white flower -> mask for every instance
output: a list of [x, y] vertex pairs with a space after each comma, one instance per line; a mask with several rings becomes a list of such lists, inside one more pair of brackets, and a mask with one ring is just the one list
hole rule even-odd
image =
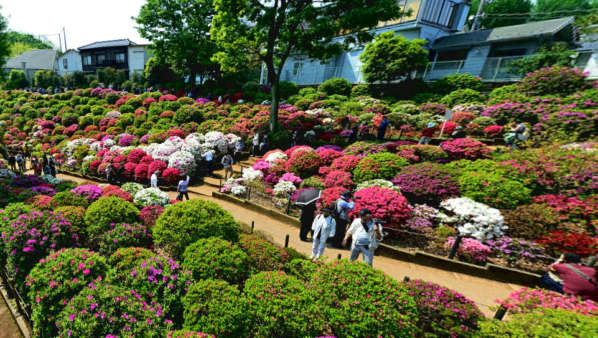
[[288, 195], [296, 191], [296, 187], [295, 186], [292, 182], [284, 181], [279, 181], [274, 187], [273, 191], [274, 191], [275, 196], [280, 197], [288, 197]]
[[16, 177], [16, 174], [12, 171], [8, 169], [0, 169], [0, 178], [11, 178], [11, 179]]
[[196, 164], [194, 155], [192, 153], [185, 151], [177, 151], [171, 155], [168, 159], [168, 168], [178, 168], [182, 175], [191, 175], [195, 170]]
[[246, 189], [245, 187], [241, 185], [236, 185], [238, 186], [233, 186], [231, 189], [232, 194], [238, 196], [243, 195], [246, 193]]
[[176, 146], [164, 143], [163, 143], [159, 145], [151, 152], [151, 156], [156, 160], [160, 160], [165, 162], [169, 162], [169, 157], [173, 154], [178, 150]]
[[371, 180], [365, 181], [357, 185], [357, 186], [354, 191], [358, 191], [367, 188], [375, 186], [394, 190], [398, 192], [400, 192], [400, 188], [393, 185], [393, 183], [387, 180], [381, 179], [375, 179]]
[[[503, 236], [504, 232], [507, 228], [504, 224], [504, 219], [499, 210], [488, 206], [484, 204], [476, 202], [466, 197], [447, 199], [441, 203], [441, 207], [455, 214], [456, 221], [458, 224], [458, 230], [461, 235], [473, 237], [480, 241], [496, 238]], [[439, 215], [441, 219], [451, 220], [445, 216]]]
[[281, 159], [283, 160], [287, 160], [287, 155], [282, 152], [272, 152], [274, 153], [270, 153], [264, 160], [267, 162], [271, 163], [271, 164]]
[[184, 140], [177, 136], [171, 136], [162, 144], [175, 147], [178, 147], [184, 143]]
[[50, 175], [42, 175], [40, 178], [45, 182], [48, 184], [56, 185], [63, 181], [62, 180], [54, 177]]
[[143, 207], [151, 205], [158, 205], [165, 206], [169, 204], [170, 200], [167, 193], [164, 192], [157, 188], [149, 188], [143, 189], [137, 192], [134, 196], [134, 202], [138, 205]]
[[105, 117], [110, 118], [119, 118], [121, 115], [122, 114], [118, 111], [110, 111], [105, 114]]
[[250, 181], [260, 179], [263, 177], [263, 173], [259, 170], [256, 170], [252, 168], [243, 168], [243, 171], [242, 176], [244, 180]]

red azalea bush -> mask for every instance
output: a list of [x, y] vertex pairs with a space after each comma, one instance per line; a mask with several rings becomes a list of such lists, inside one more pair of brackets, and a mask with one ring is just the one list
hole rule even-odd
[[167, 110], [163, 112], [158, 116], [161, 118], [168, 118], [168, 119], [172, 118], [175, 114], [175, 112], [170, 110]]
[[168, 184], [172, 185], [177, 183], [177, 182], [181, 177], [181, 173], [179, 169], [177, 168], [166, 168], [166, 169], [162, 171], [162, 177]]
[[167, 132], [168, 137], [172, 137], [175, 136], [179, 137], [183, 139], [185, 138], [185, 134], [183, 130], [177, 129], [169, 129]]
[[[297, 145], [290, 148], [285, 151], [284, 152], [288, 159], [289, 158], [290, 158], [295, 151], [301, 149], [303, 149], [311, 151], [315, 151], [312, 147], [305, 145]], [[269, 153], [271, 152], [267, 153], [266, 153], [263, 158], [266, 158]]]
[[147, 156], [146, 152], [141, 149], [139, 149], [137, 148], [130, 151], [127, 157], [127, 161], [131, 163], [137, 164], [146, 156]]
[[123, 173], [126, 179], [132, 179], [134, 175], [137, 164], [135, 163], [129, 162], [125, 164], [124, 165], [124, 169]]
[[549, 231], [548, 235], [543, 236], [541, 239], [535, 241], [544, 246], [555, 255], [562, 253], [569, 252], [575, 253], [582, 256], [592, 255], [598, 253], [598, 237], [592, 237], [586, 234], [568, 233], [561, 231]]
[[351, 213], [353, 217], [359, 217], [358, 212], [364, 208], [369, 209], [372, 213], [374, 218], [380, 219], [389, 223], [387, 226], [397, 227], [405, 222], [411, 215], [411, 210], [404, 196], [394, 190], [374, 186], [357, 191], [354, 195], [355, 208]]
[[327, 188], [335, 187], [343, 187], [349, 189], [353, 186], [353, 182], [351, 178], [351, 174], [343, 171], [335, 170], [337, 171], [332, 171], [325, 177], [324, 182]]
[[485, 128], [484, 127], [484, 132], [486, 136], [492, 137], [496, 137], [500, 135], [505, 127], [497, 125], [492, 125]]
[[322, 191], [321, 195], [321, 199], [319, 201], [323, 207], [328, 207], [332, 205], [336, 200], [340, 198], [340, 197], [343, 192], [347, 191], [349, 190], [343, 187], [331, 187], [333, 188], [328, 188]]
[[293, 173], [302, 178], [306, 178], [316, 173], [317, 173], [319, 166], [320, 168], [321, 161], [320, 157], [312, 150], [303, 149], [299, 149], [294, 152], [286, 163], [286, 170]]
[[120, 189], [114, 189], [116, 190], [111, 190], [107, 192], [103, 193], [102, 197], [114, 196], [122, 199], [129, 202], [133, 202], [133, 198], [130, 193], [127, 192]]
[[470, 112], [464, 111], [459, 111], [454, 113], [451, 117], [450, 121], [454, 122], [460, 125], [464, 126], [466, 125], [477, 117], [476, 114]]
[[439, 132], [442, 130], [444, 125], [444, 130], [443, 135], [449, 135], [453, 132], [454, 132], [457, 126], [459, 126], [458, 124], [451, 121], [448, 121], [441, 123], [438, 128], [438, 132]]
[[148, 176], [148, 165], [144, 163], [141, 163], [136, 166], [134, 173], [135, 179], [138, 182], [144, 182]]
[[140, 217], [144, 225], [150, 228], [154, 226], [157, 219], [164, 211], [163, 207], [159, 205], [151, 205], [143, 208], [140, 212]]
[[39, 210], [43, 210], [50, 209], [50, 205], [52, 198], [51, 196], [43, 195], [36, 195], [27, 200], [27, 204], [31, 204], [35, 209]]
[[168, 166], [166, 163], [160, 160], [156, 160], [149, 164], [147, 174], [147, 178], [149, 179], [153, 173], [155, 173], [157, 171], [163, 172]]
[[154, 161], [153, 157], [149, 155], [145, 155], [147, 156], [143, 156], [139, 162], [139, 164], [145, 164], [149, 166], [150, 163]]
[[159, 98], [159, 102], [168, 101], [177, 101], [177, 97], [175, 95], [169, 94], [165, 94], [167, 95], [163, 95]]
[[329, 174], [332, 170], [330, 166], [323, 166], [318, 169], [318, 175], [324, 177]]
[[448, 159], [448, 154], [440, 148], [436, 146], [428, 145], [419, 145], [406, 145], [400, 146], [397, 150], [397, 154], [412, 163], [427, 162], [435, 162], [444, 160]]
[[91, 161], [89, 168], [89, 171], [92, 173], [97, 173], [98, 168], [102, 161], [98, 159]]
[[598, 218], [598, 198], [593, 197], [582, 200], [577, 197], [569, 197], [562, 195], [548, 194], [544, 195], [533, 197], [534, 202], [546, 205], [559, 215], [558, 217], [559, 221], [576, 224], [580, 227], [579, 232], [585, 232], [587, 228], [591, 228]]
[[333, 160], [331, 166], [330, 166], [332, 170], [337, 170], [351, 172], [353, 171], [361, 159], [359, 156], [351, 155], [347, 155], [340, 157]]
[[323, 165], [330, 165], [335, 159], [339, 158], [344, 155], [341, 151], [333, 150], [335, 149], [326, 149], [321, 151], [317, 154], [320, 156]]
[[154, 98], [150, 97], [151, 98], [146, 98], [143, 102], [143, 106], [147, 108], [149, 108], [149, 106], [153, 103], [157, 102]]
[[445, 151], [451, 158], [456, 160], [463, 159], [468, 159], [473, 160], [487, 157], [490, 152], [488, 146], [483, 143], [472, 138], [460, 138], [453, 140], [445, 141], [440, 144], [441, 149]]

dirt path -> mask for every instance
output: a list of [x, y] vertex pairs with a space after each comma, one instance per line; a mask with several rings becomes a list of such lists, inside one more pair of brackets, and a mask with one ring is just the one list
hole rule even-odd
[[[375, 256], [374, 261], [374, 268], [379, 269], [398, 280], [402, 280], [406, 275], [413, 279], [421, 279], [439, 284], [459, 292], [474, 301], [486, 315], [491, 315], [495, 312], [490, 307], [495, 305], [494, 300], [507, 298], [510, 293], [522, 286], [499, 282], [443, 270], [379, 256]], [[216, 188], [204, 185], [197, 187], [190, 187], [190, 197], [203, 199], [215, 202], [232, 214], [236, 220], [248, 224], [255, 221], [255, 230], [261, 232], [279, 245], [283, 246], [286, 234], [290, 235], [289, 246], [307, 255], [311, 254], [311, 243], [299, 241], [298, 229], [285, 223], [272, 219], [257, 211], [241, 207], [231, 202], [213, 198], [211, 194]], [[325, 252], [326, 259], [335, 259], [340, 252], [343, 258], [348, 258], [349, 251], [327, 248]], [[76, 177], [59, 174], [59, 178], [72, 180], [77, 182], [88, 181]], [[176, 196], [176, 192], [169, 192], [169, 195], [173, 200]]]
[[21, 338], [22, 336], [18, 327], [9, 309], [2, 296], [0, 296], [0, 338]]

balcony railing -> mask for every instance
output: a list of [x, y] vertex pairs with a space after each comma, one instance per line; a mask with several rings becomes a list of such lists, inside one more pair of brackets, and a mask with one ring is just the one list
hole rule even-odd
[[483, 81], [494, 82], [502, 82], [515, 81], [521, 79], [518, 68], [514, 65], [514, 61], [519, 60], [525, 56], [514, 56], [512, 57], [490, 57], [485, 59], [484, 66], [479, 74], [472, 74], [476, 72], [467, 71], [465, 67], [466, 60], [433, 62], [429, 64], [424, 73], [423, 78], [427, 81], [435, 80], [451, 74], [467, 72], [473, 75], [479, 75]]

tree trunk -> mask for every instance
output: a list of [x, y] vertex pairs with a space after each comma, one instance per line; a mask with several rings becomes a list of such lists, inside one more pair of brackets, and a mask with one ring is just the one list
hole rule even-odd
[[270, 117], [269, 126], [270, 131], [274, 131], [278, 124], [278, 114], [280, 97], [279, 78], [278, 76], [273, 76], [271, 83], [271, 92], [272, 96], [271, 109]]

